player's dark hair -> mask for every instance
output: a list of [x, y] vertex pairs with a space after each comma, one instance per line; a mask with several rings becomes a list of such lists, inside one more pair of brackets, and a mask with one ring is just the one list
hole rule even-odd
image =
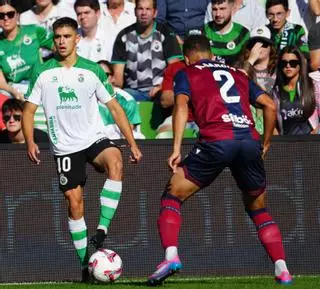
[[283, 55], [288, 53], [293, 54], [296, 56], [300, 63], [300, 67], [299, 76], [296, 86], [297, 91], [296, 92], [299, 98], [303, 108], [305, 118], [307, 119], [313, 114], [315, 107], [315, 98], [312, 79], [308, 76], [308, 72], [307, 61], [303, 54], [299, 50], [297, 47], [287, 46], [281, 50], [278, 57], [276, 78], [274, 87], [279, 91], [279, 95], [280, 99], [287, 100], [287, 93], [283, 87], [287, 84], [287, 79], [283, 72], [283, 66], [281, 66], [281, 62]]
[[74, 4], [74, 9], [75, 11], [77, 7], [83, 7], [87, 6], [96, 11], [99, 11], [100, 9], [100, 5], [98, 0], [76, 0], [76, 2]]
[[234, 2], [234, 0], [211, 0], [211, 4], [213, 5], [217, 5], [225, 3], [223, 2], [229, 2], [227, 3], [233, 4]]
[[54, 33], [56, 30], [56, 29], [64, 27], [69, 27], [73, 29], [73, 30], [77, 32], [78, 28], [78, 24], [77, 21], [69, 17], [62, 17], [55, 21], [52, 26]]
[[2, 114], [4, 114], [9, 111], [10, 112], [14, 110], [15, 111], [23, 111], [23, 107], [24, 103], [20, 100], [12, 98], [13, 99], [8, 99], [3, 103], [2, 108]]
[[[157, 9], [157, 0], [152, 0], [154, 10], [155, 9]], [[136, 0], [135, 3], [135, 7], [137, 8], [140, 1], [141, 0]]]
[[96, 63], [101, 64], [102, 64], [108, 67], [109, 71], [108, 75], [113, 75], [114, 73], [113, 66], [109, 61], [105, 60], [101, 60]]
[[20, 1], [22, 0], [0, 0], [0, 6], [9, 5], [13, 7], [18, 13], [20, 13], [23, 11], [20, 11], [20, 5], [21, 7]]
[[209, 54], [211, 50], [210, 47], [210, 43], [208, 39], [205, 36], [201, 35], [191, 35], [185, 39], [183, 46], [183, 51], [184, 55], [187, 55], [194, 51], [195, 52], [209, 52]]
[[270, 7], [278, 5], [283, 5], [284, 8], [287, 12], [289, 8], [288, 4], [288, 0], [267, 0], [266, 3], [265, 8], [266, 6], [266, 13]]

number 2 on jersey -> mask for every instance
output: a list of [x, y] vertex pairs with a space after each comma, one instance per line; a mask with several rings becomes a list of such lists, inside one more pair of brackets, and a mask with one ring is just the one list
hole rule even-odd
[[239, 103], [240, 101], [240, 96], [238, 95], [228, 95], [228, 93], [232, 87], [234, 92], [237, 89], [234, 87], [235, 81], [231, 73], [225, 70], [215, 70], [214, 72], [213, 70], [213, 75], [214, 79], [218, 82], [220, 82], [223, 80], [222, 77], [223, 75], [226, 79], [226, 81], [220, 87], [220, 93], [222, 98], [225, 102], [229, 104], [234, 103]]

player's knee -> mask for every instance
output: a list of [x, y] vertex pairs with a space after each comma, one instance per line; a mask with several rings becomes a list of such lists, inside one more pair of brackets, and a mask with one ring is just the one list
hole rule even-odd
[[107, 169], [109, 174], [109, 178], [113, 179], [117, 179], [121, 178], [123, 169], [123, 163], [121, 159], [119, 158], [114, 158], [113, 160], [108, 163]]

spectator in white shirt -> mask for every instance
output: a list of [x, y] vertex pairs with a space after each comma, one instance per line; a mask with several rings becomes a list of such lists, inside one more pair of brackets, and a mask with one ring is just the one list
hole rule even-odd
[[70, 17], [75, 18], [75, 12], [72, 16], [70, 13], [59, 0], [35, 0], [35, 5], [30, 9], [24, 12], [20, 16], [20, 25], [26, 25], [33, 24], [41, 26], [49, 30], [52, 30], [52, 24], [58, 19], [66, 16]]
[[99, 24], [99, 20], [101, 16], [100, 6], [98, 0], [76, 0], [74, 7], [77, 17], [78, 22], [80, 26], [79, 31], [81, 38], [77, 46], [77, 53], [81, 56], [95, 62], [102, 60], [109, 60], [111, 56], [111, 52], [107, 52], [108, 42], [110, 41], [108, 33], [104, 30], [103, 30]]
[[124, 0], [109, 0], [104, 4], [100, 3], [101, 9], [101, 18], [100, 25], [102, 30], [108, 35], [108, 39], [105, 49], [107, 53], [107, 61], [111, 60], [114, 42], [119, 32], [123, 29], [127, 27], [136, 22], [136, 18], [134, 8], [135, 10], [135, 4]]

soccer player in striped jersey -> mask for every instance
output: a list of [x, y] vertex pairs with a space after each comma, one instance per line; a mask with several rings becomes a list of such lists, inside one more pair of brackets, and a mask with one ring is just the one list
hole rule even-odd
[[[268, 212], [265, 203], [265, 195], [266, 179], [263, 159], [270, 146], [270, 140], [274, 129], [276, 117], [276, 110], [272, 99], [242, 72], [226, 65], [211, 60], [210, 45], [207, 39], [199, 34], [189, 37], [184, 43], [184, 53], [187, 67], [178, 72], [175, 78], [175, 104], [173, 116], [174, 122], [174, 136], [173, 151], [167, 162], [174, 173], [166, 187], [161, 199], [161, 207], [158, 222], [158, 228], [162, 245], [165, 251], [165, 259], [148, 279], [149, 285], [157, 285], [183, 267], [178, 254], [178, 238], [181, 225], [181, 204], [196, 192], [212, 183], [225, 168], [229, 167], [236, 182], [243, 195], [245, 210], [255, 225], [258, 233], [258, 237], [275, 266], [275, 278], [278, 283], [289, 284], [293, 281], [291, 276], [287, 269], [281, 234], [277, 225]], [[190, 106], [195, 121], [199, 127], [199, 141], [183, 161], [181, 158], [181, 144]], [[262, 107], [264, 115], [264, 138], [261, 144], [250, 109], [250, 104]]]
[[114, 97], [114, 90], [101, 67], [96, 63], [76, 55], [76, 47], [80, 37], [77, 32], [78, 24], [74, 19], [63, 17], [54, 22], [53, 26], [56, 55], [34, 71], [28, 98], [23, 113], [23, 130], [26, 139], [28, 155], [32, 162], [39, 164], [39, 149], [34, 140], [33, 128], [34, 114], [38, 105], [43, 105], [48, 124], [48, 129], [59, 180], [59, 186], [68, 202], [68, 224], [71, 237], [82, 267], [82, 281], [88, 281], [88, 261], [87, 228], [84, 216], [84, 209], [83, 190], [86, 180], [86, 162], [90, 163], [100, 172], [104, 172], [106, 177], [105, 182], [100, 194], [100, 217], [96, 235], [92, 237], [90, 241], [96, 249], [101, 247], [117, 208], [122, 190], [122, 158], [120, 150], [113, 142], [109, 140], [104, 132], [104, 126], [99, 111], [98, 102], [104, 103], [109, 109], [115, 121], [130, 145], [132, 155], [130, 161], [135, 162], [139, 161], [142, 155], [135, 141], [127, 118], [123, 110]]

